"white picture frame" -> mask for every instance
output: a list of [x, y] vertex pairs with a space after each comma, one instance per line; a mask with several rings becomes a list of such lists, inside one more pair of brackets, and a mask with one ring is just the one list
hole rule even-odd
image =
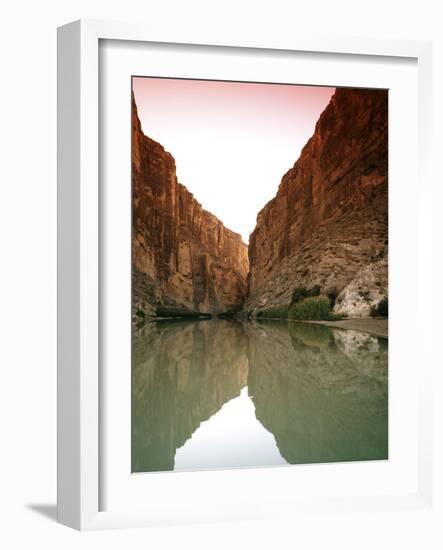
[[[95, 21], [78, 21], [61, 27], [58, 35], [58, 311], [58, 522], [81, 530], [274, 517], [287, 516], [306, 510], [311, 512], [360, 510], [431, 509], [433, 492], [431, 423], [432, 417], [432, 371], [433, 361], [430, 338], [422, 331], [416, 345], [424, 346], [420, 371], [414, 390], [418, 405], [416, 410], [417, 438], [417, 475], [407, 489], [376, 494], [329, 493], [327, 497], [316, 490], [307, 491], [302, 500], [288, 497], [284, 492], [250, 498], [247, 507], [237, 503], [235, 495], [222, 502], [208, 501], [187, 506], [185, 501], [174, 506], [130, 506], [127, 502], [102, 510], [101, 486], [104, 478], [103, 453], [108, 448], [103, 443], [103, 389], [101, 385], [103, 366], [100, 350], [101, 326], [101, 303], [106, 294], [99, 284], [102, 266], [101, 233], [107, 227], [100, 224], [101, 198], [99, 180], [100, 136], [99, 113], [100, 41], [124, 41], [130, 44], [169, 44], [207, 48], [229, 48], [230, 55], [248, 55], [248, 50], [279, 53], [298, 52], [341, 57], [389, 58], [392, 65], [409, 58], [416, 64], [418, 87], [418, 145], [417, 152], [419, 203], [417, 226], [413, 229], [417, 242], [415, 262], [419, 268], [416, 302], [420, 316], [431, 318], [430, 303], [431, 290], [422, 283], [430, 278], [432, 250], [427, 244], [432, 241], [431, 211], [432, 193], [429, 156], [431, 136], [431, 44], [423, 42], [301, 35], [268, 40], [248, 34], [244, 37], [236, 37], [221, 31], [219, 36], [187, 36], [185, 31], [167, 36], [143, 25]], [[178, 478], [172, 474], [163, 474], [155, 479], [156, 491], [165, 483], [169, 488], [178, 484]], [[191, 473], [191, 485], [205, 484], [220, 473]], [[284, 484], [289, 469], [279, 470], [278, 482]], [[256, 471], [254, 476], [265, 476], [264, 472]]]

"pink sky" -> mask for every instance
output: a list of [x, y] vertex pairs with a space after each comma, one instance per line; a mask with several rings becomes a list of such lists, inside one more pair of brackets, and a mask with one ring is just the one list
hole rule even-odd
[[203, 206], [218, 217], [229, 228], [240, 233], [246, 243], [255, 225], [257, 213], [275, 195], [282, 176], [296, 161], [304, 145], [311, 136], [319, 116], [329, 102], [335, 88], [306, 86], [133, 77], [133, 89], [143, 130], [146, 135], [159, 142], [173, 155], [176, 161], [178, 180], [186, 186]]

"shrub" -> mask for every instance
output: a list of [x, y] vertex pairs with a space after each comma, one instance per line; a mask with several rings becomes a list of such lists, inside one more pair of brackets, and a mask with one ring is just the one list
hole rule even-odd
[[279, 306], [281, 307], [276, 307], [260, 310], [256, 315], [257, 318], [262, 319], [288, 319], [288, 306]]
[[388, 297], [384, 297], [378, 304], [372, 306], [371, 309], [371, 316], [373, 317], [382, 316], [387, 317], [388, 315]]
[[239, 313], [241, 312], [241, 306], [236, 306], [232, 308], [223, 312], [221, 312], [217, 314], [217, 318], [225, 319], [229, 319], [234, 317]]
[[320, 295], [320, 290], [321, 290], [319, 285], [314, 285], [311, 289], [307, 289], [304, 287], [299, 287], [295, 288], [292, 294], [291, 303], [290, 305], [301, 302], [303, 300], [308, 297], [316, 297]]
[[320, 295], [320, 293], [321, 289], [319, 285], [314, 285], [312, 288], [307, 291], [307, 296], [310, 297], [316, 297]]
[[147, 322], [147, 318], [146, 314], [141, 308], [137, 308], [133, 313], [133, 315], [132, 320], [136, 327], [136, 328], [140, 328]]
[[300, 320], [327, 320], [336, 319], [336, 317], [331, 314], [330, 300], [325, 296], [320, 296], [316, 297], [309, 297], [300, 302], [293, 304], [289, 310], [289, 318]]
[[138, 318], [143, 319], [145, 319], [146, 315], [144, 311], [140, 308], [137, 308], [135, 312], [135, 314]]
[[388, 316], [388, 297], [384, 297], [380, 302], [378, 306], [378, 311], [381, 316]]
[[298, 287], [294, 289], [293, 294], [292, 292], [291, 305], [292, 305], [301, 301], [305, 298], [307, 297], [307, 292], [306, 288], [302, 287]]
[[211, 314], [190, 310], [186, 308], [182, 307], [177, 307], [161, 305], [156, 308], [156, 317], [179, 318], [211, 318]]
[[332, 290], [331, 288], [327, 294], [328, 298], [329, 298], [330, 304], [331, 309], [333, 309], [336, 303], [339, 293], [336, 287], [332, 288]]

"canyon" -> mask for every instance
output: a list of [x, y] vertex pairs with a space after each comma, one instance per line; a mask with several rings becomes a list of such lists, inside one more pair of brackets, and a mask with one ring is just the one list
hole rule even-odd
[[[178, 178], [174, 157], [158, 142], [144, 134], [133, 95], [132, 106], [132, 300], [133, 311], [132, 350], [131, 472], [175, 471], [388, 459], [388, 319], [367, 317], [380, 314], [383, 302], [387, 313], [388, 281], [388, 94], [386, 90], [337, 89], [315, 125], [315, 129], [294, 165], [284, 174], [274, 196], [259, 213], [247, 247], [241, 237], [204, 208]], [[286, 321], [294, 307], [323, 302], [328, 312], [322, 317], [303, 317], [304, 323]], [[381, 337], [370, 333], [370, 323], [383, 323]], [[251, 194], [260, 181], [245, 181]]]
[[228, 229], [212, 214], [204, 210], [186, 187], [177, 181], [175, 160], [160, 144], [143, 134], [134, 99], [132, 108], [133, 262], [133, 317], [199, 314], [234, 314], [253, 317], [263, 309], [289, 305], [294, 288], [318, 288], [321, 294], [330, 297], [335, 312], [347, 316], [368, 316], [388, 295], [388, 90], [337, 89], [316, 124], [314, 132], [291, 169], [283, 177], [275, 196], [259, 213], [247, 247], [238, 234]]

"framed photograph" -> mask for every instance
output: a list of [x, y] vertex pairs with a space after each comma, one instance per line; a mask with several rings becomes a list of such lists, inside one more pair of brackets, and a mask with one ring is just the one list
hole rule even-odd
[[432, 508], [431, 376], [433, 360], [429, 332], [420, 319], [431, 318], [431, 183], [429, 175], [431, 49], [429, 43], [301, 36], [266, 41], [260, 38], [166, 36], [134, 24], [77, 21], [58, 29], [58, 232], [59, 321], [58, 326], [58, 521], [81, 530], [289, 516], [303, 512]]

